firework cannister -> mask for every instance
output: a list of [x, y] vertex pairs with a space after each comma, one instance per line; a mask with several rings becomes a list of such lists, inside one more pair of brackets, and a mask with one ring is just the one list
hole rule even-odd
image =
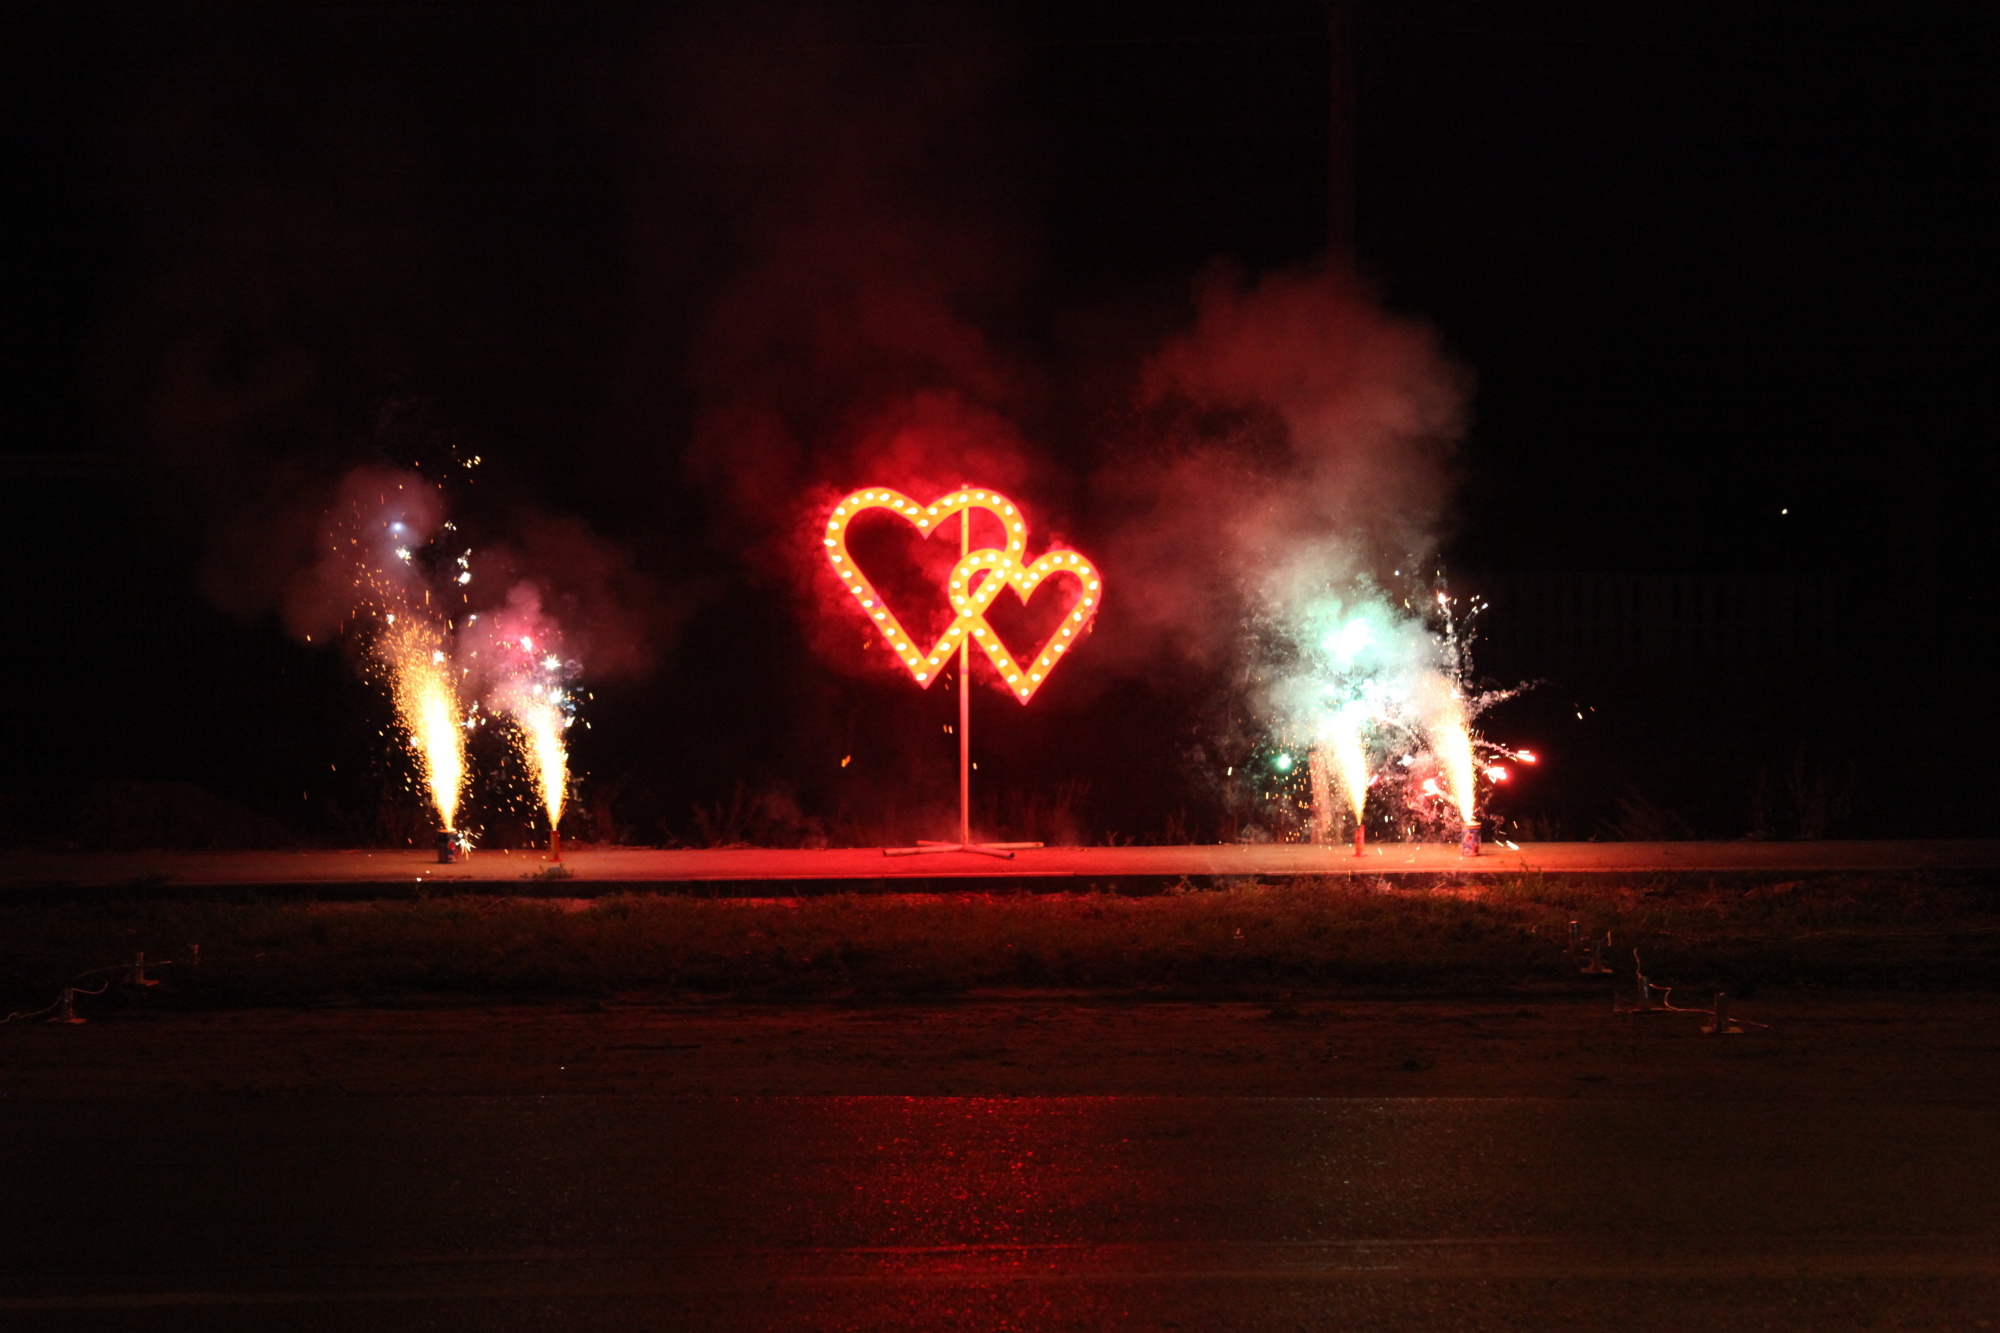
[[437, 836], [437, 854], [439, 864], [452, 864], [466, 857], [470, 851], [470, 839], [466, 834], [452, 830], [441, 830]]
[[1481, 825], [1475, 821], [1468, 821], [1463, 826], [1461, 845], [1461, 855], [1466, 856], [1478, 856], [1480, 852], [1480, 841]]

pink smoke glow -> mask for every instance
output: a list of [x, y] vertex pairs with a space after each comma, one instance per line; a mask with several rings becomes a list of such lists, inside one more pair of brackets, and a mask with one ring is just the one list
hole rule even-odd
[[1452, 487], [1451, 459], [1463, 429], [1468, 376], [1441, 353], [1435, 333], [1421, 323], [1384, 314], [1353, 277], [1321, 271], [1277, 273], [1249, 285], [1231, 271], [1217, 268], [1198, 284], [1194, 327], [1168, 341], [1144, 367], [1137, 389], [1142, 425], [1129, 449], [1091, 479], [1102, 501], [1117, 517], [1103, 554], [1120, 585], [1122, 651], [1145, 658], [1182, 657], [1207, 666], [1230, 660], [1241, 651], [1245, 619], [1283, 606], [1298, 582], [1323, 585], [1365, 576], [1391, 587], [1409, 583], [1431, 561]]

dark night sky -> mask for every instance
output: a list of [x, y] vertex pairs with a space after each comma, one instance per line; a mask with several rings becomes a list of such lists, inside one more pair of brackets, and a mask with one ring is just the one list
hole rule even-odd
[[[715, 316], [797, 214], [820, 211], [857, 229], [839, 264], [936, 262], [955, 308], [1018, 379], [1019, 419], [1061, 466], [1090, 467], [1110, 386], [1189, 315], [1190, 282], [1218, 259], [1252, 274], [1314, 262], [1326, 239], [1329, 55], [1320, 5], [1249, 3], [901, 5], [14, 4], [0, 23], [7, 177], [0, 419], [22, 593], [9, 692], [41, 702], [21, 732], [36, 779], [13, 783], [10, 820], [46, 829], [100, 777], [192, 780], [324, 836], [359, 836], [353, 813], [314, 825], [294, 805], [331, 765], [381, 768], [371, 698], [334, 658], [287, 643], [268, 615], [227, 616], [196, 593], [216, 524], [362, 455], [385, 403], [418, 404], [424, 431], [489, 460], [474, 507], [496, 532], [523, 511], [579, 515], [651, 580], [659, 665], [605, 694], [595, 767], [648, 834], [685, 829], [688, 806], [819, 763], [815, 739], [781, 758], [792, 713], [823, 706], [809, 689], [759, 724], [718, 719], [810, 667], [800, 636], [760, 658], [688, 649], [781, 623], [791, 612], [712, 531], [714, 500], [689, 480], [687, 449], [727, 360]], [[1802, 6], [1416, 3], [1356, 5], [1356, 252], [1387, 307], [1428, 321], [1477, 382], [1446, 554], [1460, 570], [1878, 572], [1946, 587], [1991, 582], [1983, 514], [1993, 491], [1987, 30], [1948, 6], [1848, 15]], [[1181, 709], [1107, 688], [1101, 743]], [[1111, 799], [1100, 824], [1158, 822]]]

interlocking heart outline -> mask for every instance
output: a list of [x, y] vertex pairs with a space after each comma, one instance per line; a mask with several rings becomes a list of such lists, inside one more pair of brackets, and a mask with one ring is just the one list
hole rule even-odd
[[[1048, 551], [1031, 562], [1024, 557], [1027, 538], [1025, 518], [1013, 502], [995, 490], [967, 486], [924, 505], [891, 488], [865, 488], [848, 495], [829, 515], [823, 540], [834, 570], [919, 685], [927, 689], [960, 646], [969, 641], [981, 648], [1013, 695], [1025, 705], [1086, 631], [1101, 601], [1101, 574], [1087, 559], [1070, 549]], [[847, 551], [847, 530], [854, 517], [871, 509], [885, 509], [901, 516], [927, 538], [952, 516], [978, 509], [997, 518], [1005, 534], [1005, 548], [983, 547], [967, 552], [951, 571], [948, 593], [954, 613], [951, 624], [928, 649], [918, 646]], [[1003, 587], [1012, 587], [1024, 605], [1046, 577], [1068, 573], [1078, 579], [1078, 594], [1059, 625], [1023, 665], [1017, 662], [984, 615]]]

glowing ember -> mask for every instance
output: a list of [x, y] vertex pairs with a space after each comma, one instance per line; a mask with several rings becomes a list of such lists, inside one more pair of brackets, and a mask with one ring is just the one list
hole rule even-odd
[[380, 638], [376, 648], [389, 668], [398, 724], [416, 761], [443, 828], [453, 830], [466, 776], [463, 720], [453, 674], [433, 627], [407, 616]]

